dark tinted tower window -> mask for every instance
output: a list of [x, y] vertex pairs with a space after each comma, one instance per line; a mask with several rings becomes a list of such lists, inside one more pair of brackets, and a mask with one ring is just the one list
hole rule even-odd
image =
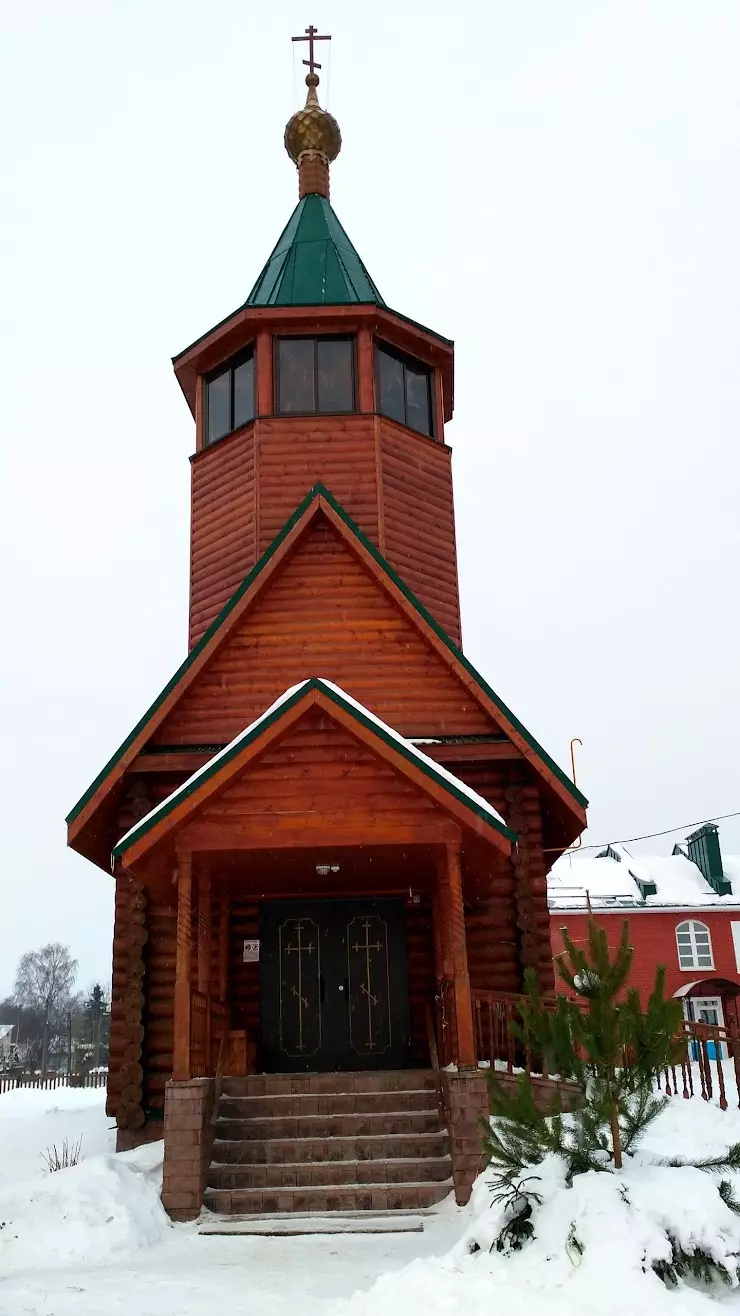
[[315, 411], [315, 394], [314, 339], [295, 339], [278, 340], [278, 410], [282, 413], [301, 413]]
[[251, 347], [247, 353], [242, 353], [217, 374], [205, 381], [206, 444], [212, 443], [252, 420], [255, 414], [254, 367], [253, 353]]
[[353, 363], [353, 342], [349, 339], [319, 339], [316, 344], [317, 356], [318, 412], [348, 412], [354, 410]]
[[354, 363], [354, 339], [347, 337], [324, 337], [320, 338], [286, 338], [277, 340], [276, 361], [276, 395], [278, 412], [283, 414], [352, 412], [355, 408]]
[[411, 428], [427, 435], [431, 434], [430, 395], [430, 375], [427, 368], [408, 362], [405, 368], [407, 423]]
[[430, 436], [434, 435], [432, 396], [433, 373], [430, 367], [376, 343], [375, 351], [378, 410], [383, 414], [419, 432]]
[[233, 405], [234, 409], [233, 422], [233, 427], [237, 428], [254, 418], [254, 359], [251, 357], [235, 367], [233, 383]]
[[376, 351], [378, 369], [379, 391], [379, 410], [384, 414], [404, 424], [406, 420], [404, 390], [403, 365], [399, 359], [379, 348]]
[[207, 400], [208, 422], [207, 436], [208, 442], [212, 442], [226, 434], [231, 430], [230, 405], [230, 370], [223, 373], [210, 381], [207, 386]]

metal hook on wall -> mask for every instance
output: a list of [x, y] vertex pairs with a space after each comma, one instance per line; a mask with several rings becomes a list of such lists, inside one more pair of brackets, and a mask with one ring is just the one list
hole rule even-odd
[[[582, 747], [584, 742], [578, 737], [573, 737], [570, 742], [570, 751], [572, 771], [572, 778], [574, 785], [577, 785], [574, 745], [577, 744]], [[572, 850], [580, 848], [582, 844], [582, 834], [578, 838], [570, 848]]]

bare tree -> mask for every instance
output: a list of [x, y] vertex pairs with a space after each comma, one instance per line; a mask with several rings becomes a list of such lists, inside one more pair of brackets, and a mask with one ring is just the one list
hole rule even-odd
[[58, 1017], [69, 1005], [77, 973], [77, 961], [72, 958], [68, 947], [58, 943], [50, 943], [36, 951], [28, 951], [21, 957], [18, 966], [14, 991], [15, 1000], [20, 1006], [38, 1011], [43, 1021], [41, 1069], [45, 1072], [48, 1060], [50, 1027]]

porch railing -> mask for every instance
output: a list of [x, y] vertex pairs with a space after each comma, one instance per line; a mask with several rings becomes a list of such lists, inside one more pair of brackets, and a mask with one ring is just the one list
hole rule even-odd
[[190, 1015], [190, 1077], [212, 1077], [216, 1072], [219, 1056], [222, 1052], [222, 1038], [226, 1046], [228, 1027], [228, 1015], [226, 1005], [205, 993], [193, 988], [191, 992]]
[[209, 997], [204, 993], [195, 989], [191, 990], [190, 1034], [190, 1071], [191, 1077], [207, 1077], [209, 1073], [210, 1048], [209, 1037]]
[[[731, 1102], [740, 1106], [740, 1028], [731, 1018], [727, 1028], [693, 1021], [684, 1021], [677, 1039], [681, 1043], [680, 1058], [675, 1065], [656, 1076], [656, 1084], [667, 1096], [680, 1095], [688, 1100], [698, 1094], [705, 1100], [717, 1099], [721, 1108], [726, 1109]], [[549, 1079], [546, 1062], [528, 1043], [522, 1027], [521, 1002], [525, 999], [520, 995], [473, 990], [472, 995], [478, 1063], [507, 1073], [526, 1072], [542, 1079]], [[451, 1063], [449, 1057], [441, 1063]]]
[[457, 1060], [457, 1036], [453, 981], [445, 979], [439, 983], [435, 997], [435, 1014], [436, 1038], [439, 1066], [443, 1068]]

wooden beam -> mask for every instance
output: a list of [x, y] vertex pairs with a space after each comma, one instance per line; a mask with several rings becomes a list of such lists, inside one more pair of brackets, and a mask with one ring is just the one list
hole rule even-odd
[[190, 775], [210, 760], [213, 756], [213, 752], [180, 752], [174, 747], [172, 753], [141, 754], [134, 760], [131, 766], [131, 771], [137, 773], [184, 772]]
[[475, 1067], [477, 1063], [471, 990], [468, 969], [462, 888], [461, 860], [461, 844], [459, 839], [455, 842], [448, 842], [446, 848], [446, 878], [447, 910], [449, 922], [457, 1034], [458, 1064], [461, 1068]]
[[173, 1080], [190, 1080], [190, 1042], [192, 931], [192, 854], [186, 850], [178, 853], [177, 891], [176, 974], [174, 996], [174, 1013]]
[[209, 994], [211, 963], [212, 917], [211, 881], [209, 871], [205, 869], [199, 877], [198, 886], [198, 936], [197, 959], [198, 990], [205, 994]]
[[417, 748], [435, 762], [445, 765], [460, 762], [483, 762], [518, 759], [524, 758], [521, 751], [509, 741], [474, 744], [417, 744]]
[[269, 850], [299, 848], [316, 848], [330, 850], [334, 848], [388, 845], [444, 845], [450, 837], [460, 833], [455, 823], [443, 820], [419, 826], [384, 826], [380, 818], [375, 826], [357, 826], [345, 829], [330, 825], [308, 826], [306, 818], [283, 820], [279, 817], [268, 826], [261, 819], [253, 817], [240, 824], [227, 825], [193, 822], [182, 833], [192, 851], [204, 852]]
[[229, 936], [230, 924], [230, 894], [223, 886], [219, 904], [218, 955], [218, 972], [219, 976], [218, 989], [218, 995], [221, 1003], [226, 1004], [228, 999]]

